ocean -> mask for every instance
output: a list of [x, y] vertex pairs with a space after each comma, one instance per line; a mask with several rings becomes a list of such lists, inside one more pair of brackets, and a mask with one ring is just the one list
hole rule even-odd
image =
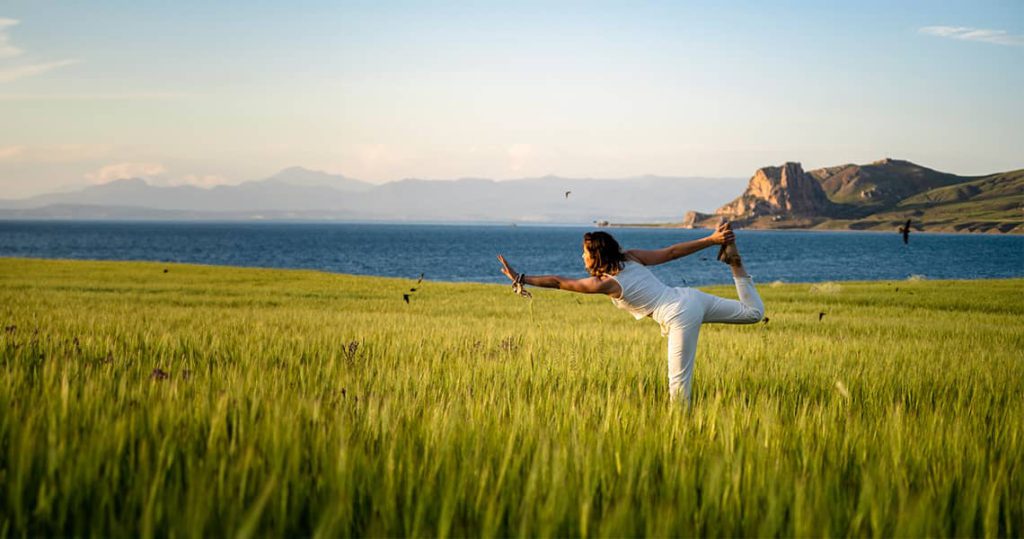
[[[0, 221], [0, 257], [24, 257], [111, 260], [139, 260], [251, 267], [315, 269], [330, 272], [413, 278], [423, 273], [428, 280], [493, 283], [508, 282], [500, 273], [496, 255], [503, 253], [517, 270], [532, 274], [586, 275], [581, 260], [581, 234], [596, 228], [580, 226], [362, 224], [343, 223], [207, 222]], [[1024, 277], [1024, 236], [913, 233], [907, 246], [897, 232], [736, 231], [737, 241], [748, 270], [758, 282], [813, 282], [845, 280], [901, 280], [916, 276], [927, 279], [968, 279]], [[653, 269], [660, 278], [672, 287], [731, 283], [729, 268], [715, 260], [716, 246]], [[626, 248], [658, 248], [708, 235], [705, 230], [615, 228], [607, 229]]]

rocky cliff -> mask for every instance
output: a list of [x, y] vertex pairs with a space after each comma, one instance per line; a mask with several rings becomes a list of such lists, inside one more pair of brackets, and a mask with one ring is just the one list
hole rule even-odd
[[799, 163], [788, 162], [778, 167], [765, 167], [756, 171], [743, 194], [738, 198], [716, 210], [715, 214], [734, 221], [755, 219], [766, 216], [818, 216], [831, 214], [835, 209], [818, 181], [804, 171]]

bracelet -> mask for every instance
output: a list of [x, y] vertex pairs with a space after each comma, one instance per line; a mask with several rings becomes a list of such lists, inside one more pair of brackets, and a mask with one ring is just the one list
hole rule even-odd
[[526, 277], [525, 273], [518, 273], [513, 282], [512, 286], [514, 293], [515, 293], [525, 298], [532, 298], [532, 294], [526, 290], [524, 285], [524, 281]]

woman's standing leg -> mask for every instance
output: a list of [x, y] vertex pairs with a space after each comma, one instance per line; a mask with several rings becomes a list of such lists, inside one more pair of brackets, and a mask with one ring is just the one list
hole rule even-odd
[[668, 371], [669, 393], [671, 401], [680, 401], [688, 405], [690, 400], [694, 365], [703, 312], [703, 299], [694, 294], [695, 290], [688, 290], [689, 294], [684, 309], [680, 313], [667, 323], [668, 351]]

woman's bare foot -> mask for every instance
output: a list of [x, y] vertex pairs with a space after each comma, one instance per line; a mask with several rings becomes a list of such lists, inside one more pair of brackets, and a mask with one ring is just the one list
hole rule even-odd
[[739, 263], [739, 254], [734, 241], [722, 245], [717, 256], [718, 260], [731, 266], [735, 263]]

